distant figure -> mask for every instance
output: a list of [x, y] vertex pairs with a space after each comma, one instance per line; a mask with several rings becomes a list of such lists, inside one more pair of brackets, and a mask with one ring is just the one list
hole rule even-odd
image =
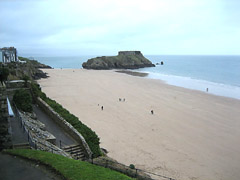
[[102, 105], [101, 110], [103, 110], [103, 106]]
[[119, 98], [119, 101], [121, 101], [121, 98]]
[[99, 104], [98, 105], [99, 107]]
[[208, 92], [208, 88], [206, 88], [206, 92]]
[[154, 114], [153, 110], [151, 110], [151, 114]]
[[164, 63], [165, 62], [161, 61], [161, 65], [164, 65]]
[[125, 103], [125, 98], [123, 100]]

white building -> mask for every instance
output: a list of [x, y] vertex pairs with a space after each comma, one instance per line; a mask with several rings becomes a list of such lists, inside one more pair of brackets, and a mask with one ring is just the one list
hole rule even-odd
[[12, 47], [3, 47], [5, 48], [0, 48], [0, 62], [5, 63], [12, 62], [16, 62], [18, 61], [17, 52], [16, 48]]

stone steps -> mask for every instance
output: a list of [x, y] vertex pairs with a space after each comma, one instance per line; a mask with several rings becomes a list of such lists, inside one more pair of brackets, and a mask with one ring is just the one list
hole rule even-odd
[[75, 145], [66, 146], [62, 148], [64, 151], [72, 155], [74, 159], [80, 160], [84, 160], [85, 159], [85, 155], [84, 154], [81, 146], [79, 145], [73, 144]]

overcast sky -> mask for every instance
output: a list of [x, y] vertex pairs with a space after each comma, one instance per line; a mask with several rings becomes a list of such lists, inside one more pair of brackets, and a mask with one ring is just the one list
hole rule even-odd
[[74, 56], [81, 55], [115, 55], [120, 50], [139, 50], [146, 55], [161, 55], [165, 54], [170, 55], [188, 54], [195, 55], [240, 55], [240, 0], [21, 0], [0, 0], [0, 47], [15, 46], [18, 50], [19, 54], [42, 55], [70, 55]]

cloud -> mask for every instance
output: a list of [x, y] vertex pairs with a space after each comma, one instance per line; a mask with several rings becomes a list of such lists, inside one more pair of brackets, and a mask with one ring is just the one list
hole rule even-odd
[[[193, 54], [206, 53], [211, 54], [211, 48], [214, 53], [218, 52], [214, 47], [218, 47], [217, 38], [221, 36], [223, 37], [221, 42], [229, 46], [227, 53], [240, 53], [236, 50], [237, 45], [234, 40], [232, 44], [228, 41], [239, 38], [239, 29], [240, 25], [237, 17], [240, 15], [238, 9], [240, 5], [238, 1], [216, 0], [184, 0], [180, 1], [176, 0], [124, 0], [120, 1], [116, 0], [90, 0], [86, 1], [80, 0], [51, 0], [53, 1], [41, 0], [32, 1], [28, 0], [22, 1], [11, 0], [13, 1], [2, 0], [0, 3], [0, 17], [5, 17], [0, 19], [0, 23], [4, 25], [0, 27], [0, 37], [3, 46], [8, 46], [13, 45], [25, 52], [33, 49], [42, 51], [51, 49], [53, 53], [59, 51], [69, 48], [73, 52], [77, 53], [81, 52], [99, 52], [111, 54], [115, 54], [117, 50], [128, 49], [138, 49], [144, 51], [149, 54]], [[204, 46], [204, 41], [212, 47]], [[182, 45], [186, 49], [179, 49]]]

